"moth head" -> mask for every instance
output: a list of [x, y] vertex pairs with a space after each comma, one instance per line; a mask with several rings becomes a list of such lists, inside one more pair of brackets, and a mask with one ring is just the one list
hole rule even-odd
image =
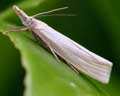
[[32, 21], [32, 18], [29, 16], [19, 8], [18, 7], [14, 5], [13, 8], [13, 9], [19, 17], [24, 25], [26, 26], [30, 26]]

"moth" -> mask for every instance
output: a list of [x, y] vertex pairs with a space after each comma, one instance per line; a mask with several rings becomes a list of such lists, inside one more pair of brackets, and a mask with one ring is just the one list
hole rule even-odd
[[[108, 83], [109, 81], [110, 76], [113, 63], [107, 60], [102, 57], [99, 56], [85, 48], [69, 38], [60, 33], [45, 23], [40, 20], [38, 20], [34, 17], [37, 15], [32, 16], [28, 16], [26, 13], [16, 6], [14, 4], [13, 8], [16, 13], [19, 17], [25, 27], [25, 29], [28, 29], [32, 31], [33, 35], [44, 42], [51, 51], [56, 58], [59, 59], [57, 56], [61, 57], [64, 60], [70, 65], [79, 71], [103, 83]], [[50, 12], [55, 11], [57, 10], [53, 10]], [[47, 11], [46, 13], [48, 13]]]

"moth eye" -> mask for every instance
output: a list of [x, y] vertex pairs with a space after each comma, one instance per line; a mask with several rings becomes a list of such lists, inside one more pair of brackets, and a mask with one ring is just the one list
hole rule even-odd
[[32, 18], [30, 18], [26, 19], [26, 21], [24, 23], [24, 25], [29, 26], [32, 22]]

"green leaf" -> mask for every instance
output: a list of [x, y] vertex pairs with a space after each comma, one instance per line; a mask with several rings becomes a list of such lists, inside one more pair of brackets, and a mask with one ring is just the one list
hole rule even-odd
[[59, 63], [56, 60], [52, 55], [47, 52], [32, 40], [28, 37], [21, 33], [10, 33], [9, 35], [12, 40], [17, 48], [20, 50], [21, 54], [21, 56], [24, 68], [26, 69], [26, 82], [25, 80], [26, 89], [25, 96], [30, 96], [31, 93], [31, 96], [62, 96], [78, 96], [80, 95], [89, 96], [103, 95], [103, 94], [99, 92], [99, 90], [95, 87], [87, 80], [82, 76], [77, 74], [74, 72], [65, 64], [63, 62]]
[[[40, 45], [33, 39], [33, 36], [31, 36], [30, 31], [19, 32], [10, 32], [6, 34], [5, 33], [6, 30], [9, 30], [15, 26], [19, 26], [22, 24], [21, 23], [18, 17], [16, 16], [11, 7], [10, 8], [0, 14], [0, 25], [1, 25], [0, 29], [1, 33], [10, 38], [10, 39], [15, 46], [19, 51], [19, 53], [13, 47], [10, 47], [14, 49], [7, 48], [9, 49], [5, 49], [8, 51], [3, 54], [13, 54], [11, 53], [12, 51], [14, 55], [10, 57], [10, 61], [13, 56], [13, 58], [14, 64], [20, 63], [19, 59], [17, 58], [21, 58], [21, 62], [23, 67], [25, 70], [25, 74], [24, 83], [25, 87], [24, 92], [24, 96], [111, 96], [111, 94], [115, 96], [119, 96], [119, 91], [115, 91], [119, 89], [119, 85], [117, 88], [116, 85], [119, 84], [120, 77], [119, 79], [118, 76], [115, 71], [112, 75], [112, 80], [109, 85], [104, 85], [95, 81], [90, 78], [85, 76], [82, 74], [76, 74], [68, 65], [63, 62], [57, 62], [57, 61], [51, 53], [50, 53]], [[46, 10], [50, 10], [52, 8], [56, 8], [56, 5], [61, 6], [59, 7], [68, 5], [66, 4], [71, 4], [71, 6], [78, 6], [79, 8], [84, 8], [80, 10], [84, 13], [79, 17], [79, 16], [75, 18], [69, 19], [65, 17], [60, 17], [63, 19], [62, 20], [57, 17], [51, 18], [51, 20], [48, 18], [42, 18], [42, 19], [50, 24], [54, 27], [59, 30], [59, 29], [67, 35], [77, 40], [77, 39], [84, 42], [86, 44], [90, 43], [89, 42], [85, 42], [86, 39], [79, 39], [79, 37], [83, 38], [83, 37], [88, 35], [92, 36], [96, 36], [95, 40], [96, 39], [99, 42], [98, 38], [102, 39], [99, 35], [97, 39], [97, 35], [97, 34], [95, 29], [97, 25], [95, 23], [96, 21], [85, 13], [86, 10], [89, 11], [87, 8], [86, 2], [81, 2], [82, 4], [86, 6], [80, 6], [79, 1], [78, 2], [74, 2], [74, 0], [70, 2], [61, 2], [64, 0], [31, 0], [27, 1], [28, 0], [18, 3], [17, 5], [30, 15]], [[95, 31], [90, 35], [92, 33], [81, 33], [81, 35], [78, 34], [83, 31], [90, 32]], [[15, 75], [15, 72], [19, 72], [16, 69], [13, 73], [10, 73]], [[11, 64], [12, 63], [10, 63], [6, 61], [7, 66]], [[6, 74], [12, 78], [13, 78], [12, 75]], [[78, 30], [80, 24], [82, 27]], [[97, 44], [92, 47], [96, 48]], [[14, 70], [13, 64], [12, 66], [12, 70]], [[8, 71], [8, 67], [4, 69]], [[4, 76], [4, 75], [0, 77], [6, 78]], [[0, 43], [3, 44], [2, 41]], [[7, 42], [5, 46], [8, 44]], [[20, 70], [20, 66], [18, 69]], [[3, 81], [0, 82], [2, 84]], [[78, 22], [81, 21], [82, 23]], [[66, 29], [69, 28], [69, 30]], [[19, 55], [20, 52], [20, 56], [17, 55]], [[6, 90], [5, 87], [4, 90]], [[73, 26], [75, 27], [70, 27]], [[12, 89], [12, 84], [11, 87]], [[109, 92], [111, 91], [112, 93]]]

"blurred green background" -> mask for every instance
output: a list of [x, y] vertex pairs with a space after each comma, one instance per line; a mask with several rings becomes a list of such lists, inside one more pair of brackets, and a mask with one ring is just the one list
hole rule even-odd
[[[42, 0], [43, 2], [38, 8], [37, 10], [31, 9], [33, 10], [28, 10], [29, 15], [48, 10], [65, 6], [69, 6], [69, 9], [61, 12], [62, 13], [75, 14], [78, 16], [72, 17], [49, 17], [39, 18], [42, 20], [57, 30], [58, 30], [67, 36], [71, 38], [88, 49], [113, 62], [114, 64], [112, 72], [111, 77], [110, 83], [108, 85], [104, 85], [99, 83], [95, 81], [95, 85], [99, 87], [104, 91], [108, 92], [110, 95], [108, 96], [120, 96], [119, 94], [120, 84], [120, 10], [120, 5], [119, 7], [120, 1], [118, 0]], [[5, 36], [1, 34], [0, 35], [0, 96], [23, 96], [23, 92], [24, 88], [23, 83], [24, 74], [25, 74], [24, 70], [21, 65], [20, 57], [20, 53], [19, 52], [14, 46], [10, 40]], [[0, 10], [1, 14], [10, 7], [12, 11], [12, 5], [21, 3], [25, 0], [1, 0], [0, 3]], [[10, 19], [7, 21], [12, 23], [16, 22], [13, 17], [9, 17], [9, 13], [8, 16]], [[34, 6], [35, 6], [35, 3], [38, 7], [38, 3], [37, 0], [34, 2], [30, 4]], [[19, 25], [21, 25], [21, 22], [18, 22]], [[26, 4], [26, 6], [30, 6], [27, 3]], [[26, 0], [27, 1], [29, 2], [29, 0]]]

